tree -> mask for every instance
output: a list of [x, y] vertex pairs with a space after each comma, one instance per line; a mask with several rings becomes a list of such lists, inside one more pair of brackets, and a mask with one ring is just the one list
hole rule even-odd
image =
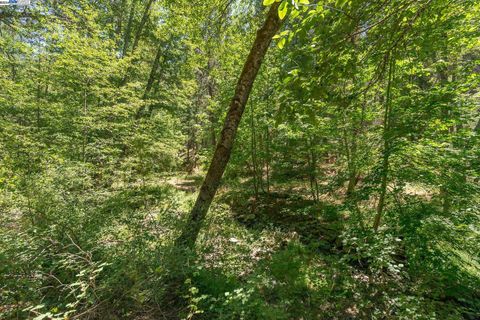
[[176, 242], [189, 248], [194, 245], [197, 238], [203, 221], [212, 202], [221, 180], [223, 174], [230, 158], [238, 127], [244, 111], [255, 79], [273, 37], [277, 33], [280, 28], [282, 20], [279, 18], [278, 10], [281, 4], [275, 1], [270, 8], [263, 26], [258, 30], [257, 34], [240, 76], [225, 119], [223, 128], [212, 159], [205, 178], [200, 189], [197, 199], [189, 215], [187, 224], [181, 235]]

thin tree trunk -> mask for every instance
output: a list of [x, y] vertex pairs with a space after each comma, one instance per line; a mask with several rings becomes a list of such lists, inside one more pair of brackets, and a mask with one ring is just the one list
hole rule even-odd
[[[450, 191], [445, 182], [449, 180], [448, 177], [448, 169], [444, 167], [443, 171], [444, 181], [440, 189], [440, 193], [442, 204], [442, 211], [444, 214], [448, 214], [451, 208], [452, 201]], [[447, 71], [446, 69], [443, 69], [439, 72], [438, 77], [442, 86], [447, 86], [449, 81]], [[443, 119], [447, 124], [452, 117], [451, 110], [449, 106], [448, 106], [442, 110]], [[452, 136], [455, 132], [455, 126], [451, 125], [448, 128], [448, 134]], [[445, 100], [446, 101], [450, 100], [447, 92], [447, 96], [444, 96]], [[454, 145], [451, 143], [449, 143], [450, 147], [454, 149]]]
[[[207, 88], [210, 100], [213, 100], [216, 95], [216, 88], [214, 80], [211, 75], [213, 70], [217, 64], [217, 63], [214, 57], [212, 57], [211, 50], [209, 50], [209, 55], [210, 57], [208, 61], [207, 70]], [[216, 140], [215, 127], [217, 122], [217, 118], [214, 111], [212, 110], [208, 112], [208, 116], [210, 123], [210, 147], [213, 149], [216, 145]]]
[[40, 107], [41, 91], [41, 87], [39, 83], [37, 86], [37, 87], [36, 112], [36, 116], [37, 128], [40, 128]]
[[312, 138], [308, 138], [309, 146], [309, 152], [307, 158], [308, 165], [309, 169], [310, 187], [313, 200], [318, 203], [319, 197], [319, 191], [317, 177], [316, 172], [317, 162], [316, 155], [314, 149], [314, 145], [313, 140]]
[[133, 18], [135, 13], [136, 1], [138, 0], [132, 0], [130, 8], [130, 11], [128, 20], [125, 33], [123, 46], [122, 55], [123, 57], [126, 56], [127, 51], [130, 43], [131, 33], [131, 29], [133, 22]]
[[264, 143], [265, 143], [263, 135], [261, 130], [257, 136], [258, 138], [257, 151], [261, 152], [259, 156], [257, 152], [258, 173], [258, 174], [260, 178], [260, 189], [262, 193], [265, 193], [264, 168], [265, 170], [265, 155], [260, 151], [264, 150]]
[[250, 112], [251, 118], [250, 116], [251, 134], [251, 149], [252, 165], [253, 181], [255, 194], [255, 198], [258, 199], [259, 189], [259, 181], [257, 167], [256, 147], [255, 134], [254, 109], [254, 107], [253, 103], [250, 103], [251, 113]]
[[[351, 199], [354, 194], [355, 188], [358, 180], [357, 178], [358, 174], [357, 151], [357, 136], [356, 123], [352, 118], [352, 125], [351, 136], [348, 140], [347, 130], [345, 128], [345, 141], [351, 140], [346, 145], [347, 150], [348, 154], [348, 184], [346, 192], [346, 198]], [[359, 31], [360, 27], [359, 21], [356, 21], [356, 30], [355, 35], [351, 37], [351, 41], [354, 48], [354, 61], [352, 65], [352, 78], [355, 89], [357, 82], [357, 75], [358, 57], [357, 48], [358, 50], [357, 42], [359, 35], [356, 31]], [[362, 114], [360, 122], [360, 127], [363, 120], [363, 105], [362, 107]], [[356, 100], [353, 101], [354, 105], [354, 111], [357, 107]]]
[[[82, 157], [84, 164], [86, 161], [86, 155], [87, 135], [87, 125], [88, 124], [84, 123], [83, 132], [82, 152]], [[87, 90], [85, 87], [83, 97], [83, 105], [84, 121], [87, 121], [87, 118], [86, 120], [88, 110], [87, 107]]]
[[382, 172], [380, 193], [379, 200], [377, 206], [377, 211], [374, 222], [373, 227], [376, 232], [380, 224], [380, 223], [384, 208], [387, 186], [388, 182], [389, 160], [391, 149], [390, 136], [391, 114], [391, 87], [393, 79], [393, 70], [395, 63], [394, 57], [390, 57], [390, 64], [388, 74], [388, 80], [386, 96], [384, 117], [383, 140], [384, 144], [383, 149]]
[[221, 134], [214, 155], [194, 206], [191, 211], [189, 216], [187, 225], [182, 234], [177, 240], [177, 245], [182, 245], [189, 248], [193, 247], [200, 231], [201, 225], [212, 202], [219, 185], [222, 176], [228, 163], [231, 153], [236, 135], [237, 130], [256, 76], [273, 37], [280, 28], [281, 24], [278, 14], [279, 1], [271, 5], [264, 24], [258, 32], [237, 84], [234, 95], [231, 101]]
[[352, 170], [349, 170], [349, 183], [347, 189], [347, 198], [352, 199], [355, 193], [355, 189], [360, 179], [361, 173], [359, 166], [358, 153], [357, 155], [358, 145], [358, 141], [359, 137], [363, 137], [365, 129], [365, 123], [366, 101], [366, 94], [365, 92], [361, 108], [360, 122], [357, 129], [353, 131], [352, 140], [352, 149], [351, 153], [353, 168]]
[[125, 7], [126, 1], [124, 0], [120, 0], [118, 4], [115, 6], [116, 16], [116, 21], [115, 34], [121, 37], [122, 28], [123, 24], [123, 14], [122, 14]]
[[313, 200], [316, 202], [316, 197], [314, 189], [314, 183], [313, 164], [313, 160], [311, 156], [311, 154], [310, 152], [307, 156], [307, 163], [309, 174], [308, 173], [309, 178], [310, 188], [311, 195]]
[[[195, 126], [191, 125], [189, 129], [188, 139], [186, 143], [187, 153], [186, 166], [186, 170], [188, 174], [192, 174], [196, 166], [197, 150], [197, 136]], [[194, 111], [193, 109], [189, 114], [188, 122], [191, 123], [194, 121], [195, 113], [196, 115], [198, 111], [196, 107]]]
[[354, 170], [349, 173], [348, 184], [346, 193], [347, 199], [351, 199], [354, 194], [355, 189], [358, 179], [357, 172]]
[[317, 174], [317, 156], [314, 147], [312, 139], [311, 141], [311, 146], [310, 151], [312, 159], [313, 177], [314, 187], [315, 197], [315, 201], [319, 202], [319, 188]]
[[[134, 42], [132, 46], [131, 53], [131, 55], [133, 55], [137, 47], [142, 33], [145, 25], [150, 13], [150, 8], [154, 0], [149, 0], [146, 6], [141, 20], [134, 37]], [[134, 59], [129, 65], [125, 74], [120, 83], [121, 86], [125, 85], [131, 72], [132, 72], [132, 68], [135, 61]], [[124, 46], [124, 53], [123, 55], [125, 56], [128, 50], [128, 45], [129, 41], [125, 41], [126, 46]], [[130, 34], [130, 29], [126, 28], [128, 29], [128, 38], [125, 38], [129, 40]], [[129, 19], [129, 25], [131, 29], [131, 24]]]
[[[162, 44], [164, 43], [160, 43], [157, 49], [156, 55], [153, 62], [147, 82], [143, 96], [143, 100], [145, 100], [148, 96], [153, 86], [155, 80], [155, 76], [157, 72], [158, 68], [160, 64], [160, 59], [162, 55]], [[143, 104], [137, 111], [134, 118], [139, 119], [144, 113], [145, 109], [147, 109], [145, 104]]]
[[155, 74], [157, 73], [158, 68], [160, 64], [160, 59], [162, 55], [162, 49], [163, 43], [160, 43], [157, 49], [156, 55], [154, 59], [147, 83], [143, 97], [143, 99], [147, 98], [147, 97], [151, 90], [152, 89], [155, 78]]
[[[349, 146], [349, 158], [350, 156], [348, 167], [348, 171], [349, 175], [348, 180], [348, 184], [346, 194], [348, 199], [350, 199], [354, 196], [356, 186], [358, 182], [358, 160], [357, 149], [358, 143], [357, 139], [360, 133], [362, 125], [362, 120], [361, 120], [358, 131], [354, 126], [353, 131], [351, 135]], [[363, 120], [363, 114], [361, 118]]]
[[131, 52], [133, 54], [135, 51], [137, 47], [142, 34], [143, 30], [148, 19], [150, 14], [150, 10], [154, 0], [148, 0], [147, 5], [146, 3], [145, 9], [143, 13], [141, 21], [135, 34], [134, 40]]
[[267, 189], [267, 193], [270, 193], [270, 134], [268, 126], [266, 128], [266, 137], [265, 141], [266, 149], [266, 179]]
[[353, 153], [353, 136], [351, 142], [349, 142], [347, 129], [345, 128], [346, 124], [346, 120], [344, 116], [344, 124], [343, 133], [344, 147], [346, 152], [347, 162], [348, 184], [347, 189], [345, 194], [347, 199], [351, 198], [355, 187], [356, 175], [355, 165], [355, 161]]

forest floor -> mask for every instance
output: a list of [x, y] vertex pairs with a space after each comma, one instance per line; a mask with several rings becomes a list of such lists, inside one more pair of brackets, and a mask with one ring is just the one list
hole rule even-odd
[[[371, 319], [370, 315], [380, 312], [379, 319], [413, 319], [409, 313], [430, 314], [444, 310], [445, 315], [459, 306], [464, 307], [461, 301], [431, 294], [432, 281], [411, 277], [408, 271], [407, 248], [424, 244], [425, 238], [416, 239], [400, 230], [383, 228], [376, 234], [371, 227], [375, 199], [361, 203], [361, 211], [344, 204], [343, 189], [324, 193], [318, 201], [313, 201], [305, 182], [292, 180], [270, 185], [269, 192], [254, 194], [251, 181], [226, 181], [219, 190], [203, 225], [194, 252], [189, 252], [187, 262], [180, 257], [174, 243], [195, 200], [203, 175], [171, 174], [118, 183], [106, 192], [103, 188], [99, 194], [85, 192], [83, 200], [91, 211], [71, 211], [63, 224], [77, 228], [74, 218], [84, 222], [90, 233], [82, 248], [76, 244], [83, 239], [67, 238], [67, 247], [74, 252], [53, 251], [52, 256], [70, 263], [68, 270], [81, 270], [70, 290], [77, 293], [77, 283], [82, 283], [93, 295], [104, 294], [100, 302], [95, 302], [87, 309], [92, 319], [121, 319], [127, 311], [131, 319], [342, 319]], [[444, 254], [444, 261], [460, 275], [463, 282], [480, 278], [480, 264], [467, 250], [446, 242], [431, 241], [433, 249]], [[180, 278], [180, 287], [173, 295], [183, 301], [179, 304], [168, 303], [170, 293], [165, 285], [171, 276]], [[420, 187], [410, 187], [412, 196], [425, 198]], [[85, 232], [83, 225], [70, 234], [82, 236]], [[11, 309], [26, 309], [22, 304], [9, 304]], [[65, 235], [64, 229], [59, 229], [59, 238]]]
[[[302, 183], [287, 183], [271, 186], [269, 194], [262, 192], [255, 196], [251, 194], [250, 182], [246, 181], [239, 186], [221, 187], [209, 213], [197, 245], [198, 256], [194, 266], [199, 270], [193, 273], [192, 285], [200, 292], [189, 298], [194, 302], [200, 296], [213, 301], [223, 295], [231, 295], [231, 305], [217, 308], [238, 308], [240, 313], [250, 302], [259, 308], [263, 305], [269, 308], [268, 314], [275, 319], [283, 319], [279, 314], [294, 314], [299, 317], [317, 318], [319, 313], [337, 314], [340, 309], [341, 319], [354, 318], [359, 311], [358, 300], [343, 297], [339, 301], [339, 295], [345, 295], [345, 286], [367, 286], [370, 276], [356, 262], [353, 267], [342, 253], [340, 237], [344, 221], [349, 218], [347, 212], [341, 212], [338, 198], [334, 196], [317, 201], [313, 201]], [[203, 177], [197, 176], [172, 176], [164, 180], [192, 203]], [[350, 279], [344, 279], [345, 275], [349, 275]], [[230, 314], [237, 311], [228, 310]]]
[[[345, 223], [352, 218], [351, 211], [343, 204], [341, 191], [322, 196], [319, 201], [313, 201], [304, 182], [291, 182], [270, 186], [270, 193], [260, 192], [257, 196], [253, 195], [250, 180], [239, 184], [221, 187], [208, 215], [197, 244], [197, 258], [189, 285], [196, 289], [190, 298], [190, 308], [201, 310], [203, 306], [212, 306], [231, 315], [244, 312], [248, 308], [266, 308], [270, 311], [253, 311], [257, 315], [263, 312], [271, 319], [284, 319], [280, 315], [294, 315], [299, 319], [346, 319], [361, 318], [379, 305], [388, 312], [396, 312], [392, 306], [395, 299], [405, 299], [408, 308], [414, 308], [414, 302], [408, 292], [415, 282], [399, 284], [401, 270], [407, 262], [404, 254], [394, 255], [393, 264], [380, 268], [378, 273], [372, 273], [370, 267], [373, 262], [362, 258], [362, 252], [378, 251], [379, 256], [386, 254], [383, 248], [368, 248], [367, 236], [354, 244], [344, 242]], [[191, 205], [202, 182], [202, 175], [189, 176], [172, 176], [166, 179], [168, 185], [173, 186]], [[473, 259], [464, 252], [457, 252], [452, 248], [450, 255], [455, 262], [474, 278], [480, 276], [480, 266], [470, 263]], [[408, 187], [407, 195], [425, 199], [430, 198], [431, 191], [413, 185]], [[362, 208], [374, 208], [375, 199], [362, 204]], [[215, 301], [223, 301], [221, 306], [215, 305]], [[372, 220], [366, 216], [361, 223]], [[402, 289], [406, 296], [398, 297]], [[443, 251], [448, 250], [448, 245], [444, 244]], [[223, 299], [226, 294], [228, 303]]]

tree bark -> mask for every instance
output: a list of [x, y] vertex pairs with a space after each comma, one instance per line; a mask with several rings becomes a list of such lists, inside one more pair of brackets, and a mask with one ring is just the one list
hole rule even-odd
[[187, 224], [181, 235], [177, 240], [177, 245], [181, 245], [189, 248], [193, 247], [200, 231], [201, 225], [212, 202], [219, 185], [222, 176], [228, 163], [232, 150], [237, 130], [256, 76], [273, 37], [279, 29], [282, 23], [278, 15], [279, 2], [275, 2], [271, 6], [266, 19], [263, 25], [258, 31], [254, 42], [237, 83], [234, 95], [230, 103], [229, 109], [225, 119], [223, 129], [219, 138], [214, 155], [196, 201], [190, 213]]

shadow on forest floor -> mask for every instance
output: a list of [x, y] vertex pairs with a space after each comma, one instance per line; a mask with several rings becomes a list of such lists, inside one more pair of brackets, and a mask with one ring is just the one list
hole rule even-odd
[[203, 176], [199, 175], [190, 175], [183, 177], [179, 177], [175, 176], [169, 179], [168, 183], [177, 189], [183, 191], [192, 193], [197, 191], [200, 187], [204, 178]]
[[225, 202], [229, 204], [236, 220], [248, 227], [257, 229], [276, 228], [286, 232], [295, 232], [303, 244], [324, 250], [332, 249], [337, 246], [337, 240], [342, 228], [344, 218], [339, 212], [338, 207], [328, 204], [322, 203], [318, 203], [312, 200], [306, 199], [301, 196], [278, 192], [264, 193], [259, 195], [256, 200], [255, 197], [235, 192], [229, 192], [222, 197]]

